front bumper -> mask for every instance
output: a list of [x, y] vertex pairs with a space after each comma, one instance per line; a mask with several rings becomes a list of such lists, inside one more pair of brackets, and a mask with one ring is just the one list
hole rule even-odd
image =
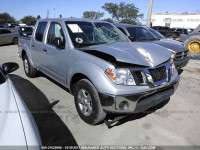
[[[179, 75], [176, 80], [174, 82], [167, 86], [160, 88], [152, 90], [145, 92], [129, 95], [121, 95], [117, 96], [99, 93], [99, 97], [100, 97], [102, 108], [106, 111], [114, 113], [120, 113], [127, 114], [134, 113], [138, 113], [148, 109], [170, 98], [171, 95], [173, 95], [177, 88], [179, 83], [179, 77], [180, 79]], [[121, 102], [125, 102], [128, 104], [128, 108], [124, 110], [120, 109], [120, 103], [123, 103]]]
[[178, 60], [175, 59], [174, 62], [176, 69], [180, 69], [186, 66], [190, 58], [189, 56], [185, 57], [184, 59]]

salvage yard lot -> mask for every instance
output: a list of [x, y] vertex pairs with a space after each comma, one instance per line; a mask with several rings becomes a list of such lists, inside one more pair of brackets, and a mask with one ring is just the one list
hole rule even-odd
[[[16, 62], [21, 66], [17, 71], [10, 75], [11, 79], [30, 110], [32, 111], [40, 132], [42, 140], [44, 145], [76, 145], [74, 144], [83, 145], [154, 145], [167, 146], [182, 145], [180, 146], [200, 145], [200, 67], [200, 60], [190, 60], [190, 61], [181, 74], [180, 83], [178, 89], [167, 104], [160, 105], [148, 111], [152, 113], [147, 114], [143, 113], [131, 115], [124, 119], [118, 124], [110, 129], [104, 124], [93, 126], [87, 124], [82, 121], [78, 115], [75, 108], [73, 96], [67, 92], [69, 91], [43, 75], [33, 79], [26, 77], [25, 73], [24, 73], [22, 60], [17, 55], [17, 45], [0, 46], [0, 64], [7, 62]], [[54, 102], [59, 99], [59, 102], [53, 108], [52, 112], [50, 108], [50, 103]]]

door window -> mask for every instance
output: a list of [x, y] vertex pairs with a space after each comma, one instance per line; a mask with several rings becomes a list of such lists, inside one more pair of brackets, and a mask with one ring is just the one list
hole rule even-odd
[[8, 34], [12, 32], [9, 30], [0, 30], [0, 34]]
[[38, 25], [35, 35], [35, 39], [40, 42], [42, 42], [44, 33], [47, 23], [48, 22], [40, 22]]
[[61, 47], [64, 48], [65, 46], [65, 38], [63, 30], [60, 24], [55, 22], [52, 22], [49, 29], [47, 39], [47, 44], [55, 46], [53, 42], [54, 38], [60, 38], [61, 40]]

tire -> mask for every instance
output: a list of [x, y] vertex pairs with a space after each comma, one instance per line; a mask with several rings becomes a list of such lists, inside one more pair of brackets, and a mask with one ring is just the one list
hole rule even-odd
[[200, 53], [200, 35], [193, 35], [191, 36], [184, 41], [184, 45], [188, 48], [191, 54], [191, 56], [195, 54], [196, 54]]
[[25, 73], [28, 77], [32, 78], [36, 77], [37, 73], [37, 70], [32, 66], [31, 65], [26, 54], [23, 56], [23, 64]]
[[101, 106], [99, 96], [97, 91], [93, 84], [88, 80], [87, 79], [83, 79], [79, 81], [74, 85], [74, 91], [75, 105], [78, 113], [82, 120], [87, 123], [91, 125], [99, 124], [101, 122], [105, 119], [106, 115]]
[[14, 45], [18, 44], [18, 38], [16, 37], [14, 38], [13, 39], [13, 44], [16, 44]]

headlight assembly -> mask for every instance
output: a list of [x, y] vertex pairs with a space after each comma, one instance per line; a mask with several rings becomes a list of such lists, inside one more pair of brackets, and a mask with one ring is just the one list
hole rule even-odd
[[105, 71], [107, 72], [105, 72], [110, 79], [115, 83], [119, 85], [136, 85], [135, 81], [129, 69], [127, 68], [120, 68], [116, 69], [109, 69]]

